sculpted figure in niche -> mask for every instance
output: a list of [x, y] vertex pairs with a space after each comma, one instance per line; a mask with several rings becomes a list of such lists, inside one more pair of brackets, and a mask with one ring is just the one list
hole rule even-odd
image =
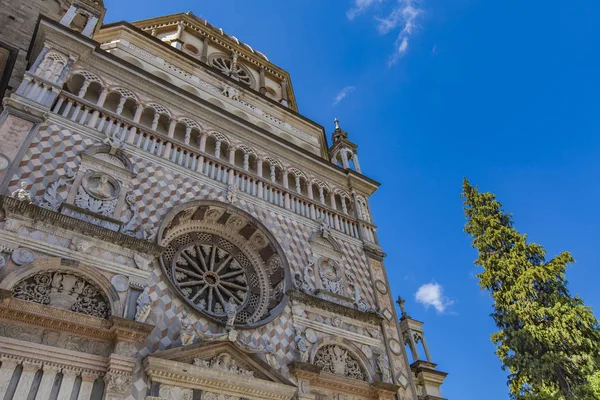
[[235, 320], [237, 315], [237, 304], [233, 297], [230, 297], [229, 301], [224, 305], [226, 315], [227, 315], [226, 329], [229, 330], [234, 329]]
[[307, 343], [306, 340], [302, 334], [297, 332], [297, 333], [295, 337], [295, 341], [300, 357], [300, 361], [304, 362], [308, 362], [309, 352], [309, 348]]
[[108, 199], [114, 197], [114, 189], [112, 185], [109, 181], [107, 175], [101, 175], [99, 178], [91, 182], [88, 188], [87, 188], [90, 193], [97, 197], [101, 199]]
[[191, 344], [194, 340], [196, 335], [195, 334], [195, 330], [191, 319], [186, 311], [184, 310], [181, 315], [180, 320], [181, 327], [180, 332], [181, 341], [184, 346]]
[[146, 286], [143, 291], [138, 297], [136, 302], [137, 304], [135, 320], [139, 322], [145, 322], [151, 311], [151, 300], [149, 294], [149, 288], [150, 287]]

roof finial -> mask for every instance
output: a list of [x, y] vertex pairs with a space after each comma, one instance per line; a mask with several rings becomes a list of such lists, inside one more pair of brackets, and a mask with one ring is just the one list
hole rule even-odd
[[336, 129], [336, 130], [339, 129], [340, 129], [339, 122], [340, 121], [336, 118], [335, 117], [334, 121]]
[[400, 307], [401, 311], [401, 319], [409, 318], [407, 313], [405, 309], [405, 300], [400, 296], [398, 296], [398, 298], [396, 302]]

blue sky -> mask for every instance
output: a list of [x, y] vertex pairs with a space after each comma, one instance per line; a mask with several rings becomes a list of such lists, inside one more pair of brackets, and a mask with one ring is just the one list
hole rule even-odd
[[[489, 316], [492, 310], [489, 296], [479, 290], [473, 261], [476, 256], [465, 233], [460, 192], [463, 175], [485, 190], [494, 191], [507, 210], [513, 212], [517, 228], [545, 246], [550, 255], [569, 249], [577, 261], [568, 274], [572, 293], [580, 295], [596, 311], [600, 310], [600, 292], [596, 287], [600, 277], [600, 229], [598, 177], [600, 173], [600, 55], [600, 3], [593, 0], [564, 1], [406, 0], [267, 1], [141, 0], [120, 1], [106, 0], [106, 21], [133, 20], [190, 10], [265, 53], [273, 62], [290, 72], [301, 113], [332, 130], [334, 116], [359, 146], [360, 161], [365, 174], [383, 183], [371, 201], [394, 294], [405, 296], [410, 316], [425, 322], [426, 339], [438, 368], [450, 373], [442, 393], [452, 400], [507, 400], [506, 373], [502, 371], [489, 337], [495, 328]], [[415, 298], [418, 289], [427, 284], [439, 284], [442, 296], [429, 296], [429, 308]]]

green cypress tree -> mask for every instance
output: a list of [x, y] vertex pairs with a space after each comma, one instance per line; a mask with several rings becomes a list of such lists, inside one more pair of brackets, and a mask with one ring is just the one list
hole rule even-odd
[[514, 228], [511, 214], [505, 212], [493, 193], [481, 193], [465, 179], [463, 185], [464, 211], [467, 219], [465, 230], [473, 239], [472, 245], [479, 251], [475, 264], [484, 268], [478, 276], [481, 288], [490, 291], [494, 302], [493, 318], [499, 330], [491, 336], [497, 347], [496, 353], [510, 373], [508, 383], [512, 399], [600, 399], [593, 389], [594, 376], [598, 377], [598, 361], [600, 354], [600, 327], [590, 308], [578, 296], [572, 297], [567, 288], [566, 269], [574, 260], [570, 253], [564, 252], [547, 261], [544, 247], [535, 243], [528, 243], [526, 235], [521, 234]]

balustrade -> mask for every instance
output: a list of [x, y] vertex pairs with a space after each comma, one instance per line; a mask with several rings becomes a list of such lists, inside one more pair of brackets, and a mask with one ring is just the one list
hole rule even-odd
[[241, 192], [266, 201], [312, 220], [326, 219], [331, 228], [353, 237], [376, 243], [375, 226], [363, 221], [358, 222], [344, 206], [342, 211], [335, 208], [335, 194], [331, 193], [332, 209], [325, 205], [321, 187], [319, 200], [310, 199], [298, 193], [298, 184], [294, 190], [273, 182], [273, 168], [271, 172], [271, 180], [256, 176], [243, 168], [239, 168], [217, 156], [200, 151], [202, 144], [196, 149], [187, 144], [177, 141], [114, 113], [103, 109], [69, 93], [61, 92], [52, 108], [52, 112], [78, 124], [85, 125], [110, 137], [129, 144], [155, 156], [164, 158], [184, 168], [196, 172], [227, 185], [235, 184]]

